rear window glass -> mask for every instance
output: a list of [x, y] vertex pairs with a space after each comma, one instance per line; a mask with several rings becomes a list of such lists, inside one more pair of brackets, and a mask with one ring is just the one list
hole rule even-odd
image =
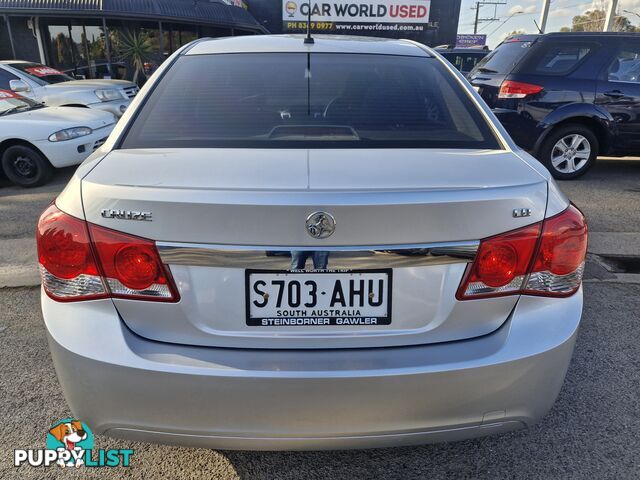
[[563, 75], [567, 74], [576, 68], [587, 55], [595, 48], [594, 44], [588, 43], [553, 43], [549, 42], [541, 45], [535, 52], [518, 70], [521, 72], [544, 75]]
[[463, 72], [468, 72], [472, 70], [486, 55], [485, 53], [463, 53], [441, 52], [442, 55], [459, 70]]
[[510, 41], [501, 44], [493, 51], [481, 60], [477, 65], [476, 70], [481, 72], [490, 73], [509, 74], [517, 63], [524, 57], [532, 43], [529, 41], [522, 42], [518, 41]]
[[351, 148], [498, 148], [498, 143], [480, 112], [451, 74], [435, 58], [353, 54], [274, 53], [270, 54], [231, 54], [184, 56], [178, 59], [151, 94], [122, 143], [122, 148], [189, 147], [236, 147], [317, 148], [330, 147]]

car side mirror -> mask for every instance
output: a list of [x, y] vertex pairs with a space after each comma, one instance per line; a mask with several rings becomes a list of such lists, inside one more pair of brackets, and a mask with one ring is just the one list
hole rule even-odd
[[10, 84], [9, 85], [11, 90], [17, 93], [26, 92], [30, 91], [31, 90], [28, 84], [22, 80], [10, 80]]

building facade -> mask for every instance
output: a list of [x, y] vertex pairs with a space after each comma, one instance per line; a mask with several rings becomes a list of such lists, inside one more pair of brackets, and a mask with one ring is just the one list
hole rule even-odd
[[[455, 43], [461, 0], [179, 0], [0, 0], [0, 59], [16, 59], [38, 62], [81, 78], [137, 78], [141, 83], [177, 48], [197, 38], [272, 33], [305, 32], [310, 8], [312, 32], [412, 39], [431, 46]], [[134, 65], [131, 51], [143, 52], [144, 64], [143, 75], [138, 76], [139, 68]]]
[[149, 74], [177, 48], [197, 38], [258, 34], [267, 32], [243, 6], [241, 1], [221, 0], [0, 0], [0, 59], [17, 59], [39, 62], [68, 73], [87, 78], [132, 78], [135, 69], [132, 64], [133, 51], [143, 52], [145, 74]]

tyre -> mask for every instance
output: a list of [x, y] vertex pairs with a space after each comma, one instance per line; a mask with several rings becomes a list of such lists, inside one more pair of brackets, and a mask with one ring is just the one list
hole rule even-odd
[[6, 149], [1, 160], [2, 169], [8, 179], [12, 182], [20, 186], [29, 188], [43, 185], [49, 181], [53, 173], [53, 167], [43, 155], [34, 149], [30, 147], [22, 145], [15, 145]]
[[580, 177], [590, 169], [595, 162], [599, 149], [598, 139], [592, 130], [580, 124], [568, 124], [553, 130], [544, 141], [537, 156], [550, 172], [555, 179], [566, 180]]

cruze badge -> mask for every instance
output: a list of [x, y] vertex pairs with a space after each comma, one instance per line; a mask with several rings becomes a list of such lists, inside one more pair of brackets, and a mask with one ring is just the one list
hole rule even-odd
[[306, 229], [309, 235], [315, 238], [320, 239], [326, 238], [330, 236], [334, 233], [336, 225], [335, 219], [331, 214], [324, 212], [314, 212], [306, 218]]
[[152, 212], [148, 212], [127, 210], [105, 209], [101, 209], [101, 215], [103, 218], [107, 218], [127, 220], [152, 221]]

